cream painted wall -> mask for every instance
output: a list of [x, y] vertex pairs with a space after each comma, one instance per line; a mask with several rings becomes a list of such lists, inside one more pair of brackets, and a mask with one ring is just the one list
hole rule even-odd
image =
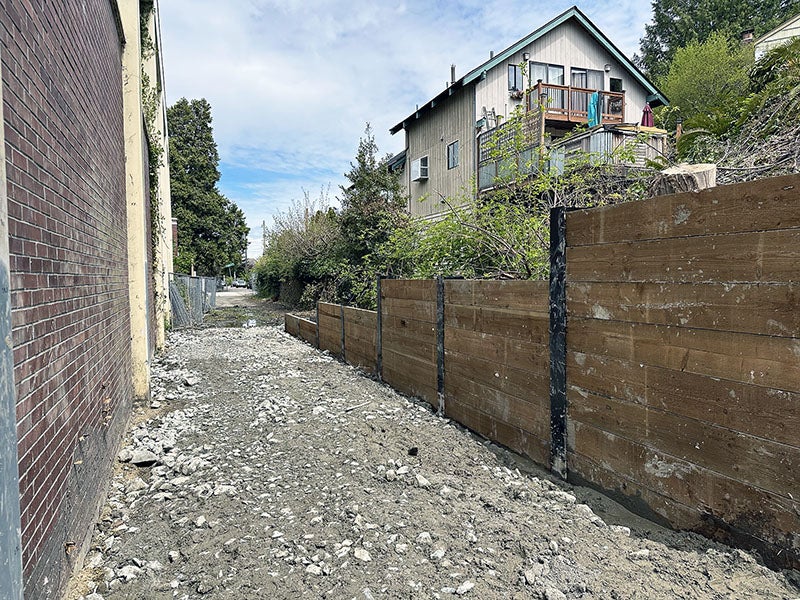
[[[609, 80], [613, 77], [621, 78], [626, 97], [625, 122], [639, 122], [648, 93], [619, 62], [582, 27], [573, 21], [567, 21], [509, 58], [506, 62], [498, 65], [487, 72], [485, 79], [476, 83], [475, 121], [483, 117], [482, 106], [490, 111], [494, 108], [497, 113], [506, 117], [523, 101], [510, 99], [508, 91], [508, 64], [520, 64], [523, 60], [523, 52], [530, 52], [530, 61], [564, 65], [565, 85], [569, 83], [570, 67], [594, 69], [604, 71], [604, 90], [610, 90]], [[604, 68], [606, 64], [610, 65], [610, 71], [605, 73]], [[527, 77], [525, 81], [526, 87], [528, 83]]]
[[158, 82], [161, 91], [158, 95], [153, 132], [163, 150], [161, 163], [157, 171], [158, 177], [157, 193], [151, 199], [151, 206], [157, 210], [157, 224], [152, 233], [154, 240], [154, 255], [153, 274], [155, 290], [156, 348], [163, 348], [166, 336], [166, 323], [170, 320], [169, 279], [173, 266], [172, 221], [169, 170], [168, 166], [169, 152], [166, 117], [166, 100], [163, 83], [160, 29], [158, 18], [158, 2], [156, 2], [148, 24], [149, 33], [155, 47], [154, 52], [145, 52], [142, 58], [143, 68], [153, 86]]
[[123, 55], [123, 101], [126, 166], [126, 192], [128, 207], [128, 245], [129, 291], [131, 314], [131, 336], [133, 391], [137, 398], [148, 397], [150, 384], [149, 365], [149, 340], [148, 315], [146, 215], [144, 198], [145, 188], [145, 164], [143, 155], [145, 140], [142, 122], [140, 13], [138, 0], [122, 0], [119, 4], [120, 14], [125, 40]]

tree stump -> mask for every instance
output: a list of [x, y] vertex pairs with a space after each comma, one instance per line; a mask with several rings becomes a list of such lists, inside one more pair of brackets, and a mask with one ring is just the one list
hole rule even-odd
[[683, 192], [698, 191], [716, 186], [716, 164], [688, 164], [682, 163], [660, 172], [649, 185], [648, 192], [651, 197]]

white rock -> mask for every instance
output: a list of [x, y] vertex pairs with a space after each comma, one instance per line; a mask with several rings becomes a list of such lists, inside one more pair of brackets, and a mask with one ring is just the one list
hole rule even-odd
[[397, 469], [397, 474], [399, 475], [403, 475], [408, 473], [410, 469], [407, 465], [403, 465]]
[[358, 559], [364, 562], [368, 562], [372, 560], [371, 556], [367, 550], [359, 547], [354, 550], [354, 556]]
[[140, 568], [133, 565], [127, 565], [118, 570], [117, 574], [127, 582], [137, 578], [142, 572]]
[[305, 570], [305, 572], [313, 575], [317, 575], [318, 576], [322, 574], [322, 568], [319, 566], [315, 564], [310, 564], [312, 565], [307, 566]]
[[475, 587], [475, 583], [468, 580], [459, 585], [456, 591], [456, 595], [463, 595], [467, 593]]
[[386, 480], [391, 482], [395, 480], [397, 476], [396, 472], [392, 469], [390, 469], [386, 471], [384, 475]]
[[442, 559], [444, 557], [445, 553], [445, 549], [443, 548], [436, 548], [430, 555], [431, 560], [437, 561]]
[[138, 449], [133, 451], [130, 460], [130, 462], [138, 466], [148, 466], [154, 464], [158, 461], [158, 456], [151, 451], [143, 449]]
[[423, 488], [427, 488], [430, 486], [430, 482], [424, 476], [420, 474], [416, 474], [416, 480], [418, 485]]
[[640, 560], [647, 559], [651, 552], [647, 549], [642, 549], [637, 551], [636, 551], [629, 554], [629, 558], [633, 560]]
[[202, 528], [207, 522], [207, 520], [205, 516], [201, 515], [194, 521], [195, 526], [199, 528]]
[[408, 548], [408, 545], [404, 543], [399, 543], [395, 545], [395, 551], [399, 554], [405, 554]]
[[170, 563], [172, 563], [177, 562], [180, 558], [180, 553], [177, 551], [173, 550], [168, 553], [168, 559]]

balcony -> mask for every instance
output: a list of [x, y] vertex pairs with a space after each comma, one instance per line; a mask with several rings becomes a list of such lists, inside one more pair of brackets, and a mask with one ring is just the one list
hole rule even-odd
[[615, 124], [624, 122], [625, 104], [625, 92], [614, 92], [543, 83], [539, 81], [534, 87], [530, 88], [526, 102], [528, 111], [539, 111], [540, 101], [545, 107], [545, 116], [546, 120], [561, 121], [572, 123], [588, 123], [588, 108], [591, 97], [596, 92], [600, 95], [601, 123], [608, 123]]

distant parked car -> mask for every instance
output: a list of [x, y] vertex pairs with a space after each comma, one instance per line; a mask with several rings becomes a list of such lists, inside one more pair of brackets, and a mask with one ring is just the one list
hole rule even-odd
[[248, 287], [248, 285], [246, 281], [242, 279], [234, 279], [231, 284], [232, 287], [239, 288], [244, 288]]

